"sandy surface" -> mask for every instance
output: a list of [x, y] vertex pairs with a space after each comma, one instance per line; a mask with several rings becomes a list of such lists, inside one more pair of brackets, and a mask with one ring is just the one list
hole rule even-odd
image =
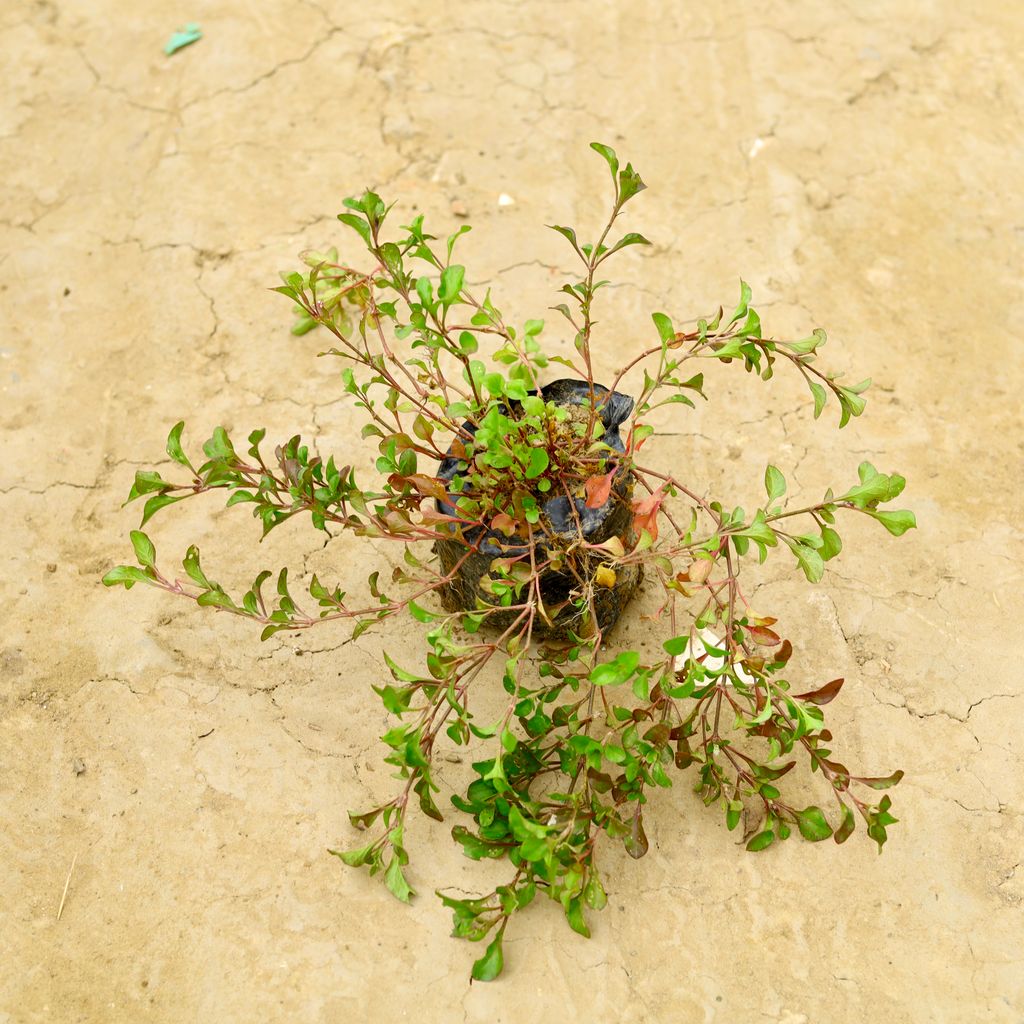
[[[13, 2], [0, 15], [5, 81], [0, 103], [0, 808], [0, 1022], [417, 1021], [1018, 1022], [1024, 1019], [1021, 710], [1021, 363], [1022, 87], [1024, 15], [1018, 2], [514, 2], [405, 4]], [[569, 932], [553, 906], [536, 906], [510, 930], [503, 981], [467, 986], [472, 947], [449, 938], [450, 916], [429, 893], [445, 883], [478, 890], [487, 869], [463, 860], [441, 824], [417, 821], [409, 838], [419, 899], [410, 910], [324, 852], [353, 838], [344, 812], [391, 792], [378, 739], [386, 720], [368, 685], [381, 679], [381, 637], [318, 633], [260, 644], [248, 625], [146, 594], [105, 591], [98, 577], [127, 556], [136, 511], [119, 509], [136, 466], [159, 463], [168, 426], [184, 416], [194, 445], [215, 425], [317, 436], [322, 452], [351, 448], [351, 410], [317, 336], [289, 337], [290, 310], [266, 289], [299, 249], [348, 239], [334, 218], [342, 197], [370, 184], [449, 231], [457, 198], [476, 225], [464, 251], [474, 282], [491, 282], [514, 321], [543, 313], [568, 268], [565, 246], [543, 223], [593, 224], [605, 200], [606, 170], [585, 145], [596, 137], [617, 146], [650, 183], [630, 221], [658, 244], [620, 257], [619, 288], [604, 293], [605, 371], [649, 328], [651, 308], [687, 318], [734, 299], [739, 274], [751, 282], [767, 325], [780, 333], [820, 324], [830, 328], [830, 364], [877, 380], [867, 414], [841, 435], [812, 418], [801, 385], [785, 376], [765, 387], [726, 367], [712, 375], [713, 404], [679, 418], [661, 456], [717, 493], [755, 501], [765, 461], [778, 462], [809, 495], [851, 480], [861, 458], [905, 473], [921, 529], [901, 540], [853, 525], [837, 569], [817, 589], [799, 585], [781, 558], [752, 583], [759, 607], [781, 615], [810, 679], [849, 678], [834, 714], [850, 762], [908, 774], [895, 796], [900, 824], [881, 859], [863, 836], [841, 849], [794, 843], [753, 857], [682, 783], [652, 808], [646, 860], [607, 859], [612, 899], [589, 942]], [[152, 535], [169, 560], [196, 539], [226, 585], [281, 563], [358, 585], [370, 563], [394, 556], [294, 525], [255, 551], [252, 521], [212, 504], [157, 524]], [[182, 20], [200, 21], [206, 38], [169, 60], [160, 47]], [[396, 655], [414, 649], [414, 630], [388, 638]], [[642, 599], [623, 629], [643, 641]], [[61, 921], [55, 915], [73, 858], [78, 857]]]

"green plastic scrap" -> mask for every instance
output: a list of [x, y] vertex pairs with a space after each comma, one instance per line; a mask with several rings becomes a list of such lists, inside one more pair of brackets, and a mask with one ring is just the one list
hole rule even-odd
[[202, 33], [200, 27], [194, 23], [189, 23], [182, 29], [174, 32], [164, 48], [165, 55], [172, 55], [183, 48], [188, 46], [202, 38]]

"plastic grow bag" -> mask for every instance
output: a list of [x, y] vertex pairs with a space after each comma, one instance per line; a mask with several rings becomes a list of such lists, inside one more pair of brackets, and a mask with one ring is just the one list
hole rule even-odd
[[[553, 496], [540, 504], [541, 520], [549, 536], [537, 541], [537, 555], [544, 561], [548, 547], [568, 548], [578, 538], [597, 545], [617, 535], [628, 549], [632, 547], [632, 501], [634, 477], [621, 467], [614, 478], [608, 501], [596, 509], [587, 508], [584, 497], [574, 497], [575, 515], [567, 495]], [[470, 546], [474, 549], [441, 591], [442, 603], [450, 612], [498, 606], [488, 586], [492, 563], [496, 558], [513, 558], [529, 553], [529, 546], [493, 530], [478, 527], [464, 531], [461, 538], [439, 540], [434, 544], [444, 574], [449, 575]], [[577, 607], [572, 600], [581, 593], [577, 577], [593, 581], [601, 563], [607, 559], [600, 553], [577, 547], [564, 556], [575, 571], [550, 569], [542, 571], [540, 589], [547, 616], [536, 616], [532, 635], [556, 640], [592, 633], [594, 623], [588, 621], [588, 609]], [[597, 626], [603, 633], [613, 626], [641, 580], [641, 568], [635, 565], [618, 567], [612, 586], [594, 586], [593, 605]], [[626, 451], [618, 429], [634, 407], [633, 398], [594, 384], [595, 404], [604, 428], [603, 441], [616, 452]], [[589, 403], [590, 389], [586, 382], [562, 378], [540, 388], [541, 397], [562, 406], [577, 406]], [[465, 463], [449, 453], [436, 473], [439, 480], [450, 481]], [[519, 612], [489, 612], [486, 624], [506, 630]], [[453, 503], [437, 500], [437, 509], [442, 515], [457, 516]], [[474, 425], [467, 422], [463, 429], [475, 434]]]

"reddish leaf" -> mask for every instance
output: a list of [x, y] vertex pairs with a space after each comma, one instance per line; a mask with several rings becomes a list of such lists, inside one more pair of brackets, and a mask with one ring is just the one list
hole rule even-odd
[[691, 582], [698, 584], [704, 583], [709, 577], [712, 571], [714, 563], [709, 559], [697, 559], [689, 566], [685, 577]]
[[789, 640], [784, 640], [778, 651], [774, 652], [771, 658], [772, 664], [779, 665], [785, 665], [790, 659], [793, 653], [793, 649]]
[[438, 500], [445, 501], [447, 497], [443, 482], [439, 479], [422, 474], [413, 474], [407, 477], [398, 477], [399, 480], [405, 480], [422, 495], [430, 496]]
[[588, 509], [596, 509], [601, 507], [609, 500], [613, 479], [616, 471], [613, 467], [607, 474], [589, 477], [585, 482], [586, 500], [585, 504]]
[[859, 782], [877, 790], [884, 790], [899, 783], [905, 774], [902, 770], [898, 770], [888, 776], [884, 777], [853, 777]]
[[840, 826], [834, 831], [833, 838], [835, 843], [841, 844], [847, 840], [853, 833], [855, 829], [855, 818], [852, 810], [846, 804], [842, 804], [842, 811], [843, 816]]
[[660, 489], [647, 498], [634, 500], [633, 505], [634, 515], [633, 526], [634, 532], [638, 534], [643, 530], [647, 530], [653, 542], [658, 536], [658, 530], [657, 517], [665, 495]]
[[803, 700], [816, 705], [825, 705], [832, 701], [838, 694], [844, 683], [844, 678], [838, 678], [827, 683], [818, 689], [801, 694], [795, 696], [797, 700]]
[[629, 833], [624, 838], [624, 843], [627, 853], [634, 859], [638, 859], [644, 856], [650, 847], [643, 827], [641, 807], [638, 803], [634, 813]]
[[466, 520], [443, 514], [432, 508], [426, 507], [419, 507], [420, 522], [427, 527], [439, 524], [450, 524], [455, 523], [461, 526], [466, 524]]
[[491, 529], [501, 533], [506, 537], [511, 537], [516, 530], [516, 521], [506, 513], [498, 513], [491, 521]]
[[781, 644], [781, 639], [779, 635], [769, 628], [762, 626], [749, 626], [746, 631], [754, 641], [756, 643], [762, 646], [773, 647]]

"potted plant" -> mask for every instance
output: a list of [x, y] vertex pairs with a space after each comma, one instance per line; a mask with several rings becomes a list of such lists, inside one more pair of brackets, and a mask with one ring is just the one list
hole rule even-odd
[[[824, 331], [790, 342], [766, 337], [746, 283], [731, 315], [720, 309], [685, 332], [656, 311], [650, 340], [635, 339], [612, 379], [595, 380], [593, 308], [607, 261], [628, 246], [650, 244], [639, 233], [612, 233], [624, 206], [646, 186], [607, 146], [592, 144], [611, 170], [614, 192], [609, 218], [594, 243], [583, 243], [571, 227], [555, 226], [581, 262], [580, 277], [562, 287], [565, 301], [554, 307], [574, 336], [571, 356], [552, 355], [541, 342], [543, 320], [509, 324], [489, 295], [474, 294], [453, 254], [465, 225], [441, 243], [425, 229], [422, 215], [391, 231], [390, 207], [373, 191], [347, 200], [339, 219], [358, 234], [370, 260], [358, 269], [331, 252], [304, 254], [305, 271], [285, 274], [278, 290], [298, 308], [297, 335], [319, 326], [332, 334], [345, 388], [379, 450], [374, 467], [323, 461], [296, 436], [266, 453], [259, 429], [240, 453], [223, 428], [216, 428], [197, 459], [185, 454], [180, 422], [169, 433], [166, 452], [185, 474], [180, 481], [140, 470], [128, 498], [145, 500], [141, 526], [171, 504], [214, 490], [250, 510], [265, 534], [293, 516], [308, 513], [318, 531], [344, 530], [404, 546], [404, 563], [386, 583], [373, 571], [365, 597], [355, 598], [314, 575], [307, 583], [311, 611], [294, 598], [284, 569], [271, 596], [262, 571], [245, 594], [233, 596], [206, 574], [195, 546], [186, 551], [183, 578], [159, 569], [153, 544], [141, 529], [131, 534], [138, 566], [117, 566], [103, 578], [107, 585], [143, 583], [260, 624], [263, 638], [344, 620], [355, 637], [404, 613], [423, 625], [423, 663], [401, 665], [385, 654], [390, 675], [372, 688], [397, 723], [382, 737], [400, 782], [392, 800], [349, 817], [367, 838], [336, 856], [382, 877], [396, 898], [410, 900], [404, 828], [411, 804], [441, 821], [433, 764], [439, 747], [472, 746], [475, 779], [451, 800], [460, 816], [451, 833], [468, 857], [510, 860], [509, 881], [477, 899], [441, 894], [460, 937], [487, 943], [471, 977], [488, 981], [502, 970], [502, 938], [511, 917], [540, 894], [559, 902], [573, 930], [588, 935], [585, 911], [605, 906], [598, 840], [604, 835], [638, 858], [645, 853], [644, 811], [650, 789], [671, 786], [674, 772], [690, 769], [702, 801], [722, 807], [728, 829], [743, 827], [748, 851], [761, 851], [797, 832], [808, 841], [846, 841], [860, 818], [880, 850], [893, 821], [887, 789], [903, 775], [858, 776], [839, 760], [821, 708], [837, 696], [843, 680], [800, 686], [776, 619], [752, 612], [737, 581], [745, 561], [788, 551], [811, 584], [841, 549], [839, 522], [848, 513], [870, 516], [896, 537], [915, 525], [912, 512], [883, 508], [903, 491], [904, 479], [862, 462], [856, 483], [789, 507], [783, 472], [767, 466], [764, 500], [751, 512], [705, 496], [704, 486], [649, 467], [644, 451], [656, 432], [646, 420], [658, 406], [705, 400], [703, 366], [734, 363], [768, 381], [780, 365], [801, 374], [811, 393], [815, 418], [834, 400], [842, 427], [863, 411], [868, 380], [851, 386], [817, 368]], [[617, 642], [614, 624], [642, 579], [664, 598], [653, 619], [662, 643], [654, 660]], [[784, 795], [794, 754], [822, 776], [834, 802], [829, 813]], [[485, 721], [470, 709], [479, 681], [504, 688], [504, 711]], [[631, 370], [635, 394], [619, 390]]]

